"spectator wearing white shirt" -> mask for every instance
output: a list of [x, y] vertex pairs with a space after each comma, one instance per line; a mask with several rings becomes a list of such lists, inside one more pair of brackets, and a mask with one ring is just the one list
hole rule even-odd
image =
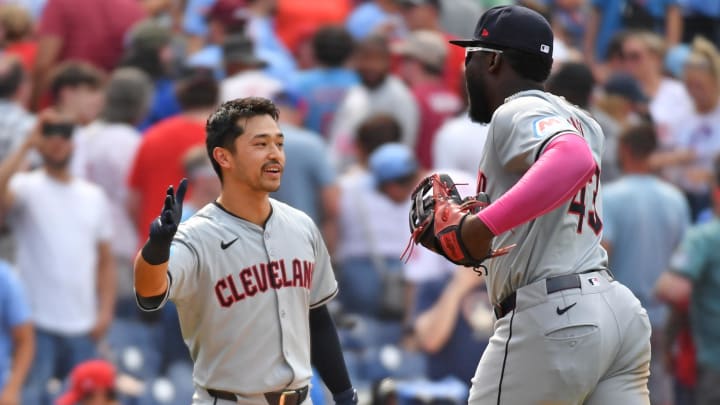
[[141, 135], [136, 126], [147, 114], [152, 96], [153, 82], [147, 74], [137, 68], [125, 67], [115, 71], [108, 82], [105, 95], [106, 101], [99, 118], [90, 124], [77, 130], [75, 143], [77, 150], [73, 159], [72, 168], [75, 175], [91, 182], [103, 189], [110, 202], [113, 237], [112, 249], [118, 276], [118, 295], [122, 302], [118, 306], [118, 312], [136, 311], [133, 288], [133, 278], [132, 265], [138, 244], [135, 227], [127, 208], [128, 191], [127, 180], [130, 169], [141, 140]]
[[658, 135], [661, 148], [667, 148], [675, 145], [678, 127], [682, 126], [682, 119], [692, 112], [692, 100], [682, 83], [663, 74], [664, 60], [666, 47], [661, 37], [656, 34], [649, 32], [640, 31], [626, 35], [622, 45], [622, 54], [626, 70], [639, 82], [644, 93], [649, 99], [649, 112], [658, 130]]
[[330, 126], [329, 137], [331, 150], [340, 170], [356, 159], [353, 137], [357, 128], [366, 118], [379, 113], [390, 114], [399, 123], [402, 130], [401, 142], [411, 148], [415, 147], [418, 132], [419, 118], [419, 110], [413, 94], [401, 80], [390, 73], [391, 67], [391, 52], [386, 38], [378, 35], [371, 35], [356, 46], [353, 58], [361, 83], [349, 89], [334, 116]]
[[[71, 174], [69, 167], [73, 146], [72, 138], [73, 130], [66, 117], [50, 109], [41, 114], [38, 124], [22, 146], [0, 164], [0, 211], [9, 221], [17, 240], [17, 268], [29, 298], [33, 323], [36, 329], [36, 355], [24, 391], [22, 404], [48, 404], [47, 382], [59, 370], [61, 378], [74, 365], [95, 355], [96, 342], [104, 336], [113, 318], [116, 281], [111, 247], [112, 225], [108, 201], [100, 188]], [[43, 159], [43, 167], [27, 173], [17, 173], [28, 151], [36, 147]]]

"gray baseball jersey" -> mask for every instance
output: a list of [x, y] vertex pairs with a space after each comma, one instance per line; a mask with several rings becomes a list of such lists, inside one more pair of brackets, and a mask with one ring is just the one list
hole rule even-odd
[[[492, 244], [495, 249], [517, 243], [516, 247], [508, 254], [488, 261], [487, 285], [494, 305], [514, 291], [539, 279], [586, 270], [607, 268], [607, 254], [600, 245], [602, 228], [599, 174], [599, 168], [588, 184], [568, 203], [536, 219], [497, 236]], [[512, 187], [535, 161], [548, 143], [556, 136], [565, 133], [577, 133], [585, 138], [599, 167], [603, 149], [603, 134], [598, 124], [584, 111], [549, 93], [533, 90], [521, 92], [510, 97], [496, 111], [489, 127], [478, 176], [478, 190], [487, 192], [491, 201], [495, 201]], [[553, 179], [547, 179], [548, 185], [552, 184]]]
[[207, 205], [179, 227], [172, 246], [168, 272], [169, 287], [163, 302], [169, 299], [176, 303], [183, 337], [194, 362], [194, 383], [201, 387], [228, 391], [249, 397], [287, 388], [298, 388], [308, 384], [311, 378], [309, 309], [323, 305], [337, 294], [337, 287], [327, 250], [319, 231], [311, 219], [304, 213], [271, 198], [272, 212], [264, 228], [233, 215], [215, 203]]
[[[518, 243], [509, 254], [488, 261], [487, 283], [492, 302], [496, 304], [513, 292], [517, 293], [513, 312], [495, 321], [493, 334], [479, 363], [473, 379], [468, 401], [470, 405], [523, 404], [576, 404], [601, 405], [612, 404], [649, 405], [647, 385], [650, 355], [650, 325], [647, 314], [630, 290], [607, 275], [607, 254], [600, 244], [602, 228], [602, 212], [598, 169], [585, 186], [568, 202], [521, 226], [497, 236], [492, 244], [494, 248]], [[603, 135], [599, 125], [580, 109], [551, 94], [540, 91], [524, 91], [509, 98], [494, 113], [480, 165], [478, 188], [488, 193], [493, 202], [514, 185], [539, 156], [548, 142], [558, 135], [568, 133], [580, 134], [586, 141], [599, 168], [603, 149]], [[579, 287], [548, 293], [545, 278], [578, 272]], [[548, 178], [547, 185], [552, 188], [553, 178]]]

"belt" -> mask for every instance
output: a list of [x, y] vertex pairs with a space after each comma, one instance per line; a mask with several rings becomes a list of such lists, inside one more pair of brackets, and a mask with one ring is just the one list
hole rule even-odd
[[[306, 399], [308, 392], [308, 386], [303, 387], [295, 390], [290, 390], [275, 392], [269, 392], [264, 394], [264, 396], [269, 405], [299, 405]], [[236, 402], [237, 400], [237, 394], [231, 392], [211, 389], [206, 389], [209, 395], [217, 399], [219, 399]]]
[[[612, 274], [607, 270], [597, 270], [593, 269], [579, 273], [560, 276], [552, 277], [546, 279], [546, 288], [547, 294], [551, 294], [560, 291], [577, 288], [581, 288], [581, 281], [580, 274], [602, 271], [606, 272], [608, 281], [613, 281]], [[494, 306], [494, 312], [498, 320], [516, 308], [516, 292], [513, 292], [499, 303]]]

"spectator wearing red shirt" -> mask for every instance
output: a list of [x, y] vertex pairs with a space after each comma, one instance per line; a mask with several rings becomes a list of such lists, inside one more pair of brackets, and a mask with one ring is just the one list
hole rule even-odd
[[447, 50], [447, 56], [444, 67], [443, 76], [448, 88], [460, 95], [462, 92], [461, 85], [462, 71], [464, 63], [465, 54], [463, 48], [452, 46], [446, 41], [456, 39], [456, 37], [442, 31], [440, 19], [441, 9], [440, 0], [394, 0], [401, 5], [401, 11], [405, 24], [410, 31], [424, 30], [428, 30], [440, 33], [444, 37]]
[[463, 107], [462, 101], [458, 95], [447, 87], [447, 83], [443, 79], [443, 73], [447, 55], [447, 49], [444, 37], [437, 32], [425, 30], [419, 30], [411, 33], [407, 39], [393, 45], [394, 52], [400, 56], [400, 75], [410, 88], [417, 102], [420, 112], [420, 121], [418, 137], [415, 147], [415, 152], [420, 165], [427, 170], [434, 167], [432, 148], [435, 135], [442, 124], [448, 119], [456, 115]]
[[130, 171], [128, 180], [130, 191], [129, 204], [130, 214], [135, 220], [137, 226], [139, 241], [144, 241], [151, 223], [157, 215], [157, 201], [162, 200], [168, 185], [177, 184], [184, 175], [183, 156], [193, 147], [205, 144], [205, 124], [208, 117], [214, 110], [218, 102], [218, 85], [209, 69], [193, 69], [185, 74], [178, 82], [176, 94], [182, 110], [180, 114], [162, 121], [149, 128], [144, 135]]
[[134, 0], [48, 0], [39, 21], [38, 32], [38, 51], [35, 63], [34, 82], [36, 86], [33, 103], [37, 103], [42, 91], [41, 86], [49, 72], [56, 63], [72, 59], [86, 61], [106, 71], [112, 70], [117, 64], [122, 54], [125, 35], [132, 25], [144, 18], [145, 12], [140, 1]]
[[3, 32], [0, 36], [0, 41], [2, 44], [2, 49], [4, 53], [17, 56], [20, 61], [25, 72], [31, 72], [36, 57], [37, 49], [37, 44], [31, 37], [33, 29], [33, 23], [29, 12], [25, 9], [19, 6], [12, 4], [3, 4], [0, 8], [0, 28]]
[[298, 44], [301, 34], [306, 33], [310, 30], [314, 32], [318, 28], [323, 25], [332, 24], [343, 24], [352, 9], [353, 3], [349, 0], [304, 0], [300, 1], [296, 0], [277, 0], [277, 9], [275, 25], [275, 29], [280, 39], [290, 50], [294, 50]]

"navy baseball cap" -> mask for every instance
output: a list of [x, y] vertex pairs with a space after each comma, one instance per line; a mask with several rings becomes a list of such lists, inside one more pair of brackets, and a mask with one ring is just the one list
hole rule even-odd
[[625, 73], [616, 73], [607, 80], [604, 86], [604, 90], [606, 94], [613, 94], [621, 96], [635, 103], [646, 103], [649, 101], [636, 79]]
[[526, 7], [511, 5], [509, 6], [499, 6], [488, 9], [480, 18], [476, 26], [472, 39], [456, 40], [448, 41], [452, 44], [463, 47], [483, 46], [494, 49], [512, 49], [545, 57], [552, 58], [554, 37], [550, 24], [542, 15]]

